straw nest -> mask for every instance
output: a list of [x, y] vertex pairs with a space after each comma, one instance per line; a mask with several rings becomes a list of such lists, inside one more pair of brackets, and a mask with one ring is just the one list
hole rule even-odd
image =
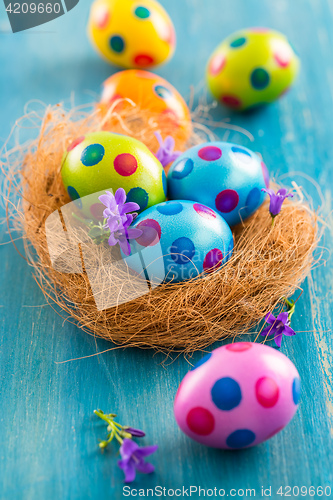
[[[176, 284], [163, 284], [132, 300], [104, 310], [98, 310], [85, 268], [76, 273], [59, 272], [51, 264], [45, 232], [45, 222], [49, 215], [70, 201], [61, 181], [61, 160], [64, 151], [74, 138], [107, 127], [111, 130], [136, 137], [156, 153], [158, 144], [153, 132], [158, 129], [164, 136], [171, 132], [166, 126], [162, 127], [153, 117], [135, 108], [126, 111], [126, 115], [109, 110], [107, 117], [98, 112], [65, 111], [61, 105], [47, 108], [38, 126], [38, 137], [27, 145], [14, 147], [2, 164], [6, 174], [7, 220], [9, 228], [21, 231], [25, 244], [26, 257], [33, 270], [35, 279], [50, 304], [54, 303], [67, 313], [66, 319], [73, 322], [89, 334], [109, 340], [120, 346], [152, 347], [161, 350], [190, 352], [204, 348], [218, 340], [247, 332], [269, 311], [274, 309], [284, 296], [290, 296], [298, 289], [313, 265], [313, 252], [318, 240], [318, 220], [313, 210], [296, 195], [292, 201], [287, 200], [273, 227], [266, 202], [254, 215], [234, 229], [235, 249], [232, 259], [219, 270], [200, 279]], [[202, 127], [198, 126], [186, 146], [202, 142]], [[133, 278], [123, 275], [117, 277], [125, 281]], [[186, 148], [181, 144], [177, 144], [178, 148]]]

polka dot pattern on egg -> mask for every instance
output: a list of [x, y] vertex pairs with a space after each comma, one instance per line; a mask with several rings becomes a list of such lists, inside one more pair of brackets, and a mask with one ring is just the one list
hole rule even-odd
[[193, 206], [194, 210], [202, 217], [208, 219], [216, 219], [216, 214], [213, 210], [206, 206], [201, 204], [195, 203]]
[[110, 18], [110, 14], [107, 8], [101, 5], [95, 15], [95, 22], [97, 27], [102, 30], [105, 29], [108, 24]]
[[103, 159], [105, 152], [105, 151], [104, 147], [100, 144], [91, 144], [84, 149], [81, 155], [81, 160], [82, 164], [88, 167], [94, 166], [101, 162]]
[[135, 13], [136, 17], [137, 17], [142, 20], [147, 19], [150, 17], [150, 13], [149, 9], [143, 6], [138, 6], [137, 8], [136, 6]]
[[187, 416], [187, 424], [191, 431], [196, 434], [204, 436], [212, 433], [214, 429], [215, 424], [214, 417], [210, 411], [204, 408], [200, 407], [196, 407], [191, 410]]
[[113, 51], [119, 54], [123, 52], [125, 48], [125, 43], [122, 37], [120, 36], [114, 35], [116, 36], [112, 36], [110, 40], [110, 46]]
[[270, 377], [261, 377], [257, 382], [255, 387], [257, 400], [264, 408], [271, 408], [276, 405], [279, 397], [279, 389], [278, 385], [275, 380]]
[[253, 213], [254, 210], [258, 207], [260, 202], [261, 194], [258, 188], [254, 187], [249, 193], [246, 199], [245, 205], [248, 212]]
[[[142, 250], [142, 246], [157, 246], [150, 252], [145, 254], [144, 263], [147, 267], [147, 273], [151, 272], [165, 282], [178, 282], [194, 278], [202, 279], [205, 273], [217, 271], [228, 261], [224, 257], [232, 246], [233, 238], [230, 228], [221, 216], [208, 207], [185, 200], [178, 199], [157, 204], [142, 212], [133, 223], [132, 227], [143, 230], [144, 234], [131, 244], [131, 251], [133, 255]], [[132, 269], [140, 274], [136, 267]], [[137, 266], [133, 263], [128, 265]]]
[[224, 411], [229, 411], [238, 406], [242, 399], [242, 395], [240, 387], [237, 381], [230, 377], [225, 377], [216, 381], [211, 391], [212, 400], [216, 407]]
[[212, 75], [217, 75], [221, 72], [224, 67], [226, 63], [226, 58], [224, 54], [220, 53], [221, 54], [217, 54], [211, 61], [209, 70]]
[[96, 219], [100, 221], [103, 221], [104, 219], [103, 214], [105, 207], [102, 203], [95, 203], [90, 206], [90, 212], [92, 216]]
[[247, 164], [251, 163], [252, 159], [252, 157], [251, 153], [243, 148], [234, 146], [234, 147], [231, 148], [231, 150], [234, 154], [237, 160], [239, 160], [243, 163]]
[[227, 189], [218, 194], [216, 198], [215, 203], [217, 210], [218, 210], [223, 213], [228, 213], [236, 209], [237, 205], [238, 205], [239, 197], [238, 193], [235, 190]]
[[134, 58], [133, 63], [139, 66], [146, 67], [152, 66], [154, 63], [154, 58], [148, 54], [137, 54]]
[[238, 97], [230, 95], [223, 95], [220, 97], [220, 101], [224, 104], [231, 108], [232, 108], [236, 109], [241, 107], [242, 105], [242, 101]]
[[173, 202], [163, 204], [159, 204], [156, 208], [159, 213], [166, 215], [175, 215], [180, 213], [183, 209], [183, 207], [181, 203], [175, 201]]
[[206, 161], [214, 161], [219, 159], [222, 155], [222, 150], [219, 148], [215, 146], [206, 146], [198, 151], [198, 156], [202, 159]]
[[191, 239], [187, 237], [180, 237], [173, 242], [170, 250], [171, 256], [175, 263], [181, 265], [185, 265], [189, 264], [195, 253], [195, 247]]
[[[208, 207], [214, 211], [218, 211], [230, 226], [234, 226], [252, 215], [264, 202], [266, 195], [262, 190], [269, 180], [268, 172], [261, 164], [261, 157], [247, 148], [239, 145], [220, 141], [215, 141], [192, 147], [181, 155], [172, 165], [168, 173], [168, 197], [172, 200], [181, 199], [194, 200], [199, 205]], [[202, 216], [209, 213], [206, 209], [202, 209], [197, 211]], [[227, 252], [223, 251], [224, 256], [227, 257]]]
[[79, 194], [74, 187], [70, 186], [67, 189], [68, 194], [73, 201], [76, 201], [76, 206], [77, 204], [78, 208], [82, 208], [82, 203], [80, 199], [80, 195]]
[[239, 31], [224, 40], [213, 52], [207, 64], [206, 75], [208, 86], [214, 98], [227, 107], [237, 110], [244, 110], [268, 104], [278, 99], [292, 84], [298, 73], [300, 63], [297, 55], [290, 43], [284, 35], [274, 30], [259, 31], [251, 28]]
[[75, 147], [83, 142], [85, 138], [86, 137], [82, 136], [77, 138], [68, 146], [67, 150], [68, 152], [73, 150]]
[[232, 257], [232, 255], [234, 247], [234, 242], [233, 237], [230, 241], [227, 254], [226, 257], [227, 261], [228, 260]]
[[246, 42], [246, 38], [244, 37], [240, 37], [236, 39], [235, 39], [230, 43], [230, 47], [234, 48], [238, 48], [243, 46]]
[[269, 186], [269, 173], [267, 167], [264, 162], [261, 162], [261, 165], [264, 178], [266, 188], [270, 187]]
[[157, 96], [161, 98], [166, 100], [171, 98], [172, 97], [172, 93], [169, 89], [164, 86], [160, 85], [156, 85], [158, 86], [155, 86], [154, 90]]
[[293, 381], [292, 388], [292, 393], [294, 404], [297, 405], [299, 404], [301, 392], [301, 385], [300, 380], [297, 376]]
[[204, 271], [207, 273], [211, 273], [215, 271], [220, 267], [221, 267], [223, 260], [223, 254], [221, 250], [217, 248], [214, 248], [207, 253], [204, 260], [203, 265]]
[[176, 43], [174, 26], [168, 14], [159, 2], [152, 0], [94, 0], [92, 3], [88, 26], [89, 37], [94, 46], [103, 58], [116, 65], [125, 68], [145, 68], [165, 62], [173, 55]]
[[117, 173], [122, 176], [128, 176], [133, 175], [136, 171], [138, 167], [137, 161], [135, 157], [131, 154], [127, 153], [122, 153], [115, 158], [114, 163], [114, 167]]
[[136, 227], [142, 231], [142, 235], [135, 240], [140, 245], [145, 247], [152, 246], [156, 245], [160, 240], [161, 236], [161, 228], [158, 222], [152, 219], [148, 219], [139, 223]]
[[251, 348], [251, 343], [247, 342], [238, 342], [234, 343], [226, 345], [226, 349], [233, 352], [241, 352], [246, 351]]
[[140, 187], [137, 187], [133, 188], [128, 192], [126, 201], [129, 202], [133, 202], [137, 203], [140, 207], [140, 210], [144, 210], [147, 206], [149, 201], [149, 197], [148, 193], [142, 188]]
[[198, 363], [196, 363], [192, 369], [192, 371], [203, 365], [205, 363], [211, 358], [212, 354], [210, 353], [208, 354], [201, 359]]
[[274, 58], [277, 64], [282, 68], [286, 68], [291, 64], [293, 55], [292, 52], [291, 47], [286, 43], [281, 41], [279, 42], [275, 42], [274, 47]]
[[[91, 205], [98, 202], [98, 196], [107, 190], [114, 192], [119, 188], [123, 188], [127, 195], [127, 201], [138, 203], [140, 212], [148, 207], [165, 201], [167, 184], [164, 170], [160, 162], [152, 152], [141, 142], [131, 137], [121, 134], [117, 134], [105, 131], [88, 133], [84, 136], [77, 138], [71, 143], [63, 157], [61, 168], [61, 176], [65, 189], [72, 188], [79, 192], [83, 205], [82, 209], [86, 219], [91, 217]], [[87, 195], [96, 195], [88, 199]]]
[[227, 446], [234, 449], [238, 449], [246, 447], [250, 445], [254, 442], [256, 438], [255, 433], [248, 429], [241, 429], [235, 431], [231, 434], [228, 437], [226, 441]]
[[[251, 342], [235, 342], [218, 348], [202, 358], [182, 380], [174, 405], [175, 417], [180, 428], [193, 439], [208, 446], [227, 449], [241, 449], [258, 444], [268, 439], [284, 428], [296, 412], [300, 393], [300, 380], [295, 365], [284, 355], [275, 349], [263, 344]], [[214, 420], [214, 428], [204, 423]], [[193, 418], [199, 408], [197, 418]], [[208, 433], [208, 428], [214, 429]], [[213, 419], [208, 418], [210, 413]]]
[[167, 180], [166, 175], [163, 169], [162, 174], [162, 185], [165, 196], [167, 196]]
[[185, 159], [180, 160], [175, 166], [172, 172], [172, 177], [176, 179], [181, 179], [185, 177], [190, 174], [193, 169], [194, 164], [192, 159], [187, 158], [183, 158]]
[[252, 86], [257, 90], [262, 90], [266, 88], [269, 84], [270, 80], [270, 77], [267, 71], [263, 68], [258, 68], [254, 69], [250, 77]]

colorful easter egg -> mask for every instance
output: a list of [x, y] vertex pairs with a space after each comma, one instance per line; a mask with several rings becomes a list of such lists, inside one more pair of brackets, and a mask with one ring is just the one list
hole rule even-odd
[[173, 199], [184, 199], [193, 200], [206, 205], [214, 209], [232, 226], [246, 219], [256, 211], [265, 199], [265, 193], [260, 190], [269, 185], [269, 177], [267, 168], [257, 154], [242, 146], [225, 142], [210, 142], [193, 147], [181, 155], [172, 165], [168, 174], [168, 198]]
[[[148, 280], [155, 282], [178, 282], [196, 277], [201, 274], [206, 275], [218, 270], [229, 260], [232, 254], [234, 244], [232, 232], [222, 217], [212, 209], [202, 204], [189, 201], [177, 200], [158, 204], [144, 211], [134, 222], [131, 227], [140, 229], [143, 233], [139, 238], [130, 242], [131, 250], [131, 256], [128, 260], [128, 265], [135, 271], [142, 274], [142, 261], [145, 265], [144, 269]], [[136, 254], [141, 254], [141, 259], [132, 259]]]
[[125, 108], [131, 109], [133, 105], [123, 99], [128, 99], [137, 105], [140, 110], [145, 110], [150, 112], [153, 119], [158, 122], [161, 130], [170, 129], [174, 138], [178, 138], [184, 142], [188, 139], [192, 131], [192, 125], [190, 112], [184, 100], [177, 90], [168, 82], [159, 76], [144, 70], [124, 70], [113, 75], [104, 82], [100, 105], [106, 109], [113, 105], [115, 111], [121, 110]]
[[300, 377], [294, 364], [282, 353], [266, 345], [247, 342], [239, 342], [220, 347], [204, 357], [183, 379], [176, 395], [174, 406], [175, 418], [181, 430], [191, 438], [207, 446], [228, 449], [240, 449], [256, 445], [272, 437], [287, 425], [297, 410], [300, 398]]
[[223, 104], [237, 110], [243, 110], [255, 106], [272, 102], [286, 92], [293, 83], [298, 73], [300, 64], [299, 59], [285, 36], [277, 31], [261, 28], [251, 28], [234, 33], [222, 42], [214, 52], [209, 60], [207, 68], [207, 83], [214, 97]]
[[[74, 140], [64, 155], [61, 170], [63, 183], [71, 199], [78, 200], [84, 210], [87, 208], [82, 206], [86, 201], [80, 199], [91, 194], [107, 190], [115, 191], [121, 187], [127, 192], [127, 201], [137, 202], [141, 210], [166, 200], [166, 177], [162, 165], [143, 143], [133, 138], [127, 136], [104, 131], [87, 134]], [[90, 214], [95, 217], [100, 217], [104, 207], [97, 199], [95, 204], [89, 207]]]
[[138, 2], [131, 0], [96, 0], [92, 5], [88, 26], [88, 34], [96, 50], [107, 60], [116, 65], [127, 68], [144, 68], [156, 66], [168, 60], [173, 54], [176, 44], [174, 27], [170, 18], [162, 6], [156, 0], [143, 0]]

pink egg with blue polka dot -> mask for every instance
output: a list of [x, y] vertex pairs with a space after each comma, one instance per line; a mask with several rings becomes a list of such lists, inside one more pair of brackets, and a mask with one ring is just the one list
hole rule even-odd
[[150, 282], [178, 282], [202, 276], [206, 276], [220, 269], [231, 257], [234, 245], [233, 235], [227, 223], [217, 212], [202, 204], [184, 200], [164, 202], [151, 207], [140, 214], [131, 226], [142, 231], [141, 237], [130, 241], [131, 253], [130, 257], [125, 259], [131, 269], [145, 276]]
[[201, 359], [184, 378], [179, 387], [174, 404], [175, 418], [181, 430], [191, 438], [207, 446], [225, 449], [239, 449], [254, 446], [270, 438], [283, 429], [290, 421], [297, 410], [300, 398], [300, 378], [296, 367], [284, 354], [266, 345], [248, 342], [239, 342], [220, 347]]
[[61, 175], [64, 186], [71, 200], [75, 201], [76, 206], [88, 217], [102, 221], [104, 205], [99, 201], [97, 195], [95, 202], [91, 204], [91, 195], [107, 190], [115, 191], [122, 187], [127, 195], [127, 201], [138, 203], [141, 212], [148, 207], [165, 200], [167, 188], [166, 176], [160, 162], [150, 150], [140, 141], [131, 137], [106, 131], [91, 133], [75, 138], [68, 146], [64, 153], [61, 168]]
[[184, 199], [193, 200], [208, 206], [217, 211], [227, 222], [230, 226], [234, 226], [252, 215], [262, 204], [266, 196], [262, 189], [269, 186], [269, 176], [267, 167], [259, 156], [247, 148], [235, 144], [218, 141], [199, 145], [191, 148], [181, 155], [172, 165], [168, 174], [168, 198], [173, 199]]

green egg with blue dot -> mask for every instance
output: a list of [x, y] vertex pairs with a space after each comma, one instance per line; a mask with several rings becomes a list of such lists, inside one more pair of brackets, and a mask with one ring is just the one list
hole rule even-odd
[[299, 71], [300, 63], [299, 58], [285, 35], [279, 32], [265, 28], [248, 28], [232, 34], [223, 41], [215, 50], [209, 60], [206, 74], [208, 86], [213, 96], [224, 105], [236, 110], [243, 110], [269, 103], [277, 99], [287, 92], [294, 82]]
[[123, 188], [127, 195], [127, 201], [136, 202], [142, 211], [158, 203], [165, 201], [166, 197], [166, 177], [161, 163], [142, 142], [127, 136], [103, 131], [91, 133], [75, 139], [68, 147], [63, 157], [61, 173], [64, 186], [71, 200], [75, 201], [78, 208], [83, 210], [86, 216], [101, 219], [104, 206], [99, 202], [98, 197], [91, 203], [93, 197], [85, 198], [89, 195], [107, 190], [111, 190], [115, 193], [118, 188]]

